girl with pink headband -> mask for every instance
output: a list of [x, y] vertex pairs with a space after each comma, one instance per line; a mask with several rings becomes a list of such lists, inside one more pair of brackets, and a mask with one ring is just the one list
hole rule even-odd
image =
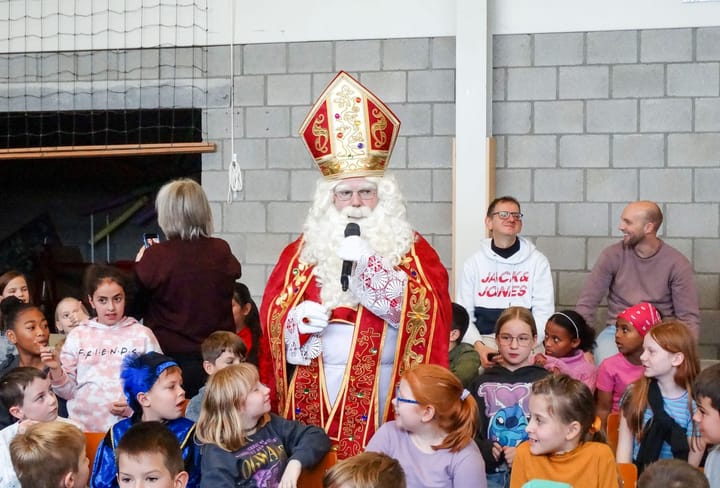
[[544, 354], [537, 354], [533, 362], [554, 373], [563, 373], [586, 384], [591, 392], [595, 391], [596, 372], [594, 363], [586, 358], [586, 353], [591, 352], [595, 344], [595, 330], [587, 324], [581, 315], [572, 310], [565, 310], [552, 314], [545, 325]]
[[647, 332], [661, 321], [658, 311], [651, 303], [641, 302], [621, 312], [617, 317], [615, 339], [619, 353], [604, 360], [598, 368], [597, 379], [597, 396], [596, 415], [600, 417], [604, 429], [610, 412], [618, 412], [618, 403], [628, 384], [633, 382], [643, 376], [643, 367], [640, 360], [640, 356], [643, 351], [643, 339]]

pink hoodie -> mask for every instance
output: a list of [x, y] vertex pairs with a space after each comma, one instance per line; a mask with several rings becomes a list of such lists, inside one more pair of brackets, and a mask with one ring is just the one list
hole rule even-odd
[[123, 360], [125, 356], [131, 353], [143, 353], [153, 351], [162, 352], [158, 342], [151, 330], [130, 317], [125, 317], [114, 325], [110, 326], [101, 324], [91, 319], [74, 328], [67, 337], [60, 354], [63, 373], [62, 377], [52, 379], [53, 390], [61, 397], [66, 399], [69, 417], [82, 425], [85, 431], [94, 432], [104, 432], [122, 417], [111, 414], [110, 410], [114, 402], [125, 401], [120, 375]]

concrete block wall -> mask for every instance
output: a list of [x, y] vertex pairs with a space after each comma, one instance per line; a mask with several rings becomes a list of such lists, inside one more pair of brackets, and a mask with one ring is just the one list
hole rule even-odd
[[[627, 202], [639, 199], [656, 200], [666, 215], [660, 236], [685, 254], [693, 265], [699, 286], [702, 317], [701, 356], [717, 359], [720, 342], [720, 248], [718, 244], [720, 217], [720, 130], [720, 27], [704, 28], [495, 36], [493, 40], [493, 131], [498, 140], [497, 194], [515, 194], [524, 204], [525, 232], [550, 259], [555, 281], [557, 307], [573, 307], [584, 279], [602, 248], [619, 239], [619, 215]], [[605, 311], [598, 311], [598, 324], [604, 319]]]
[[[454, 134], [455, 42], [453, 38], [403, 39], [292, 43], [233, 46], [234, 74], [230, 74], [230, 46], [208, 46], [208, 60], [215, 60], [214, 69], [208, 68], [208, 83], [223, 86], [231, 82], [234, 89], [234, 107], [232, 117], [230, 99], [206, 110], [206, 140], [218, 144], [218, 153], [203, 155], [202, 183], [213, 205], [217, 234], [230, 242], [234, 252], [243, 264], [243, 278], [257, 299], [261, 297], [266, 280], [283, 248], [300, 234], [319, 174], [296, 132], [314, 101], [339, 69], [349, 72], [385, 101], [402, 121], [400, 135], [390, 162], [390, 171], [395, 174], [407, 203], [409, 220], [436, 248], [444, 264], [449, 267], [451, 262], [452, 138]], [[244, 188], [228, 203], [227, 171], [233, 152], [230, 131], [231, 119], [234, 126], [234, 149], [243, 174]]]

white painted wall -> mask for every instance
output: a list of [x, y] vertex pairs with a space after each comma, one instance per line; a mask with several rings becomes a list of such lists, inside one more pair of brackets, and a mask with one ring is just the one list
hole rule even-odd
[[322, 40], [366, 39], [455, 36], [455, 0], [367, 0], [350, 4], [317, 0], [268, 0], [260, 2], [234, 0], [196, 0], [193, 6], [189, 1], [125, 0], [0, 0], [0, 52], [19, 52], [97, 50], [167, 46], [207, 45], [288, 42]]
[[[457, 34], [458, 13], [464, 10], [459, 0], [368, 0], [353, 4], [356, 8], [323, 0], [267, 0], [259, 3], [242, 0], [234, 0], [197, 0], [197, 6], [188, 5], [188, 0], [159, 2], [155, 0], [7, 0], [0, 3], [0, 52], [19, 52], [134, 48], [178, 45], [263, 43], [326, 40], [452, 36]], [[720, 2], [687, 2], [673, 0], [487, 0], [488, 10], [487, 20], [490, 32], [499, 34], [686, 27], [720, 25]], [[461, 17], [469, 23], [483, 20]]]
[[[448, 36], [455, 36], [455, 22], [456, 0], [366, 0], [359, 2], [329, 2], [325, 0], [273, 0], [261, 2], [251, 2], [236, 0], [235, 43], [293, 42], [298, 41], [366, 39]], [[231, 8], [231, 0], [211, 0], [209, 13], [211, 29], [210, 44], [226, 44], [230, 42], [227, 32], [213, 27], [226, 25], [227, 13]]]
[[492, 33], [503, 34], [528, 33], [618, 30], [664, 28], [695, 27], [720, 25], [720, 2], [701, 2], [689, 3], [679, 0], [491, 0], [490, 13], [490, 29]]

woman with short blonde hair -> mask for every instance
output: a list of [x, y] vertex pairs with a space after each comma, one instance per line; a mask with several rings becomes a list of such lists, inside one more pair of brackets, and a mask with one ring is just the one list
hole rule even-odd
[[241, 267], [226, 241], [211, 236], [213, 231], [212, 212], [206, 195], [201, 185], [189, 178], [168, 182], [159, 190], [156, 200], [158, 223], [167, 239], [141, 248], [136, 259], [134, 270], [139, 289], [137, 315], [142, 316], [145, 324], [153, 330], [164, 352], [175, 359], [183, 370], [184, 386], [188, 397], [194, 396], [204, 383], [205, 375], [202, 367], [201, 342], [215, 330], [235, 331], [232, 309], [233, 284], [241, 275]]

